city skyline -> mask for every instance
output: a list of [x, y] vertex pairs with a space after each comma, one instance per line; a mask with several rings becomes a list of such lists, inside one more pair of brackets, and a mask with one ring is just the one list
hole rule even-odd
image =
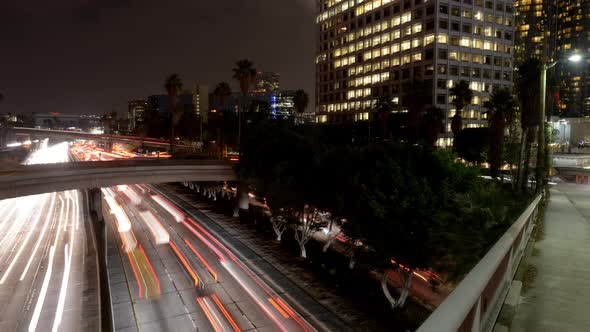
[[[0, 4], [0, 30], [5, 46], [0, 58], [3, 74], [0, 78], [0, 90], [4, 95], [1, 112], [23, 114], [47, 112], [101, 114], [113, 112], [126, 113], [128, 100], [164, 92], [163, 83], [168, 74], [177, 72], [189, 88], [196, 83], [204, 83], [212, 87], [222, 80], [231, 84], [233, 90], [239, 90], [230, 73], [236, 61], [242, 58], [251, 59], [259, 71], [277, 72], [281, 74], [281, 86], [287, 89], [305, 89], [312, 97], [314, 90], [314, 37], [315, 1], [301, 0], [279, 3], [273, 0], [198, 2], [176, 0], [164, 3], [154, 1], [92, 2], [78, 5], [76, 1], [62, 0], [49, 4], [37, 1], [35, 5], [14, 3]], [[165, 14], [172, 11], [179, 15]], [[179, 31], [174, 36], [170, 31]]]

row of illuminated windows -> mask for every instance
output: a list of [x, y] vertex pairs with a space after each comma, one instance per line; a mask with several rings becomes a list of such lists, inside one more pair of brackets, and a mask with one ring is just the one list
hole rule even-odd
[[[372, 38], [345, 46], [334, 50], [333, 55], [336, 58], [351, 53], [383, 44], [410, 35], [401, 32], [405, 30], [396, 30], [376, 36]], [[451, 45], [469, 47], [487, 50], [497, 50], [501, 48], [498, 43], [494, 43], [477, 38], [453, 36], [451, 39]], [[423, 45], [427, 45], [435, 41], [435, 34], [431, 34], [421, 37], [412, 39], [412, 47], [417, 47]], [[490, 26], [482, 29], [484, 37], [493, 37], [493, 30]], [[440, 32], [437, 36], [439, 43], [446, 44], [448, 39], [447, 35]], [[502, 31], [496, 29], [495, 38], [502, 38]], [[506, 31], [505, 39], [512, 40], [512, 35]], [[393, 44], [390, 53], [395, 53], [394, 46], [400, 44]], [[406, 45], [410, 41], [405, 41]]]
[[[317, 23], [324, 21], [338, 14], [356, 6], [355, 13], [358, 16], [377, 9], [394, 1], [392, 0], [330, 0], [325, 2], [321, 13], [316, 18]], [[498, 2], [495, 7], [496, 11], [506, 11], [508, 14], [513, 12], [512, 6], [507, 4], [504, 7], [504, 4]], [[472, 5], [474, 1], [476, 6], [484, 7], [484, 0], [463, 0], [464, 4]], [[457, 10], [455, 8], [459, 9], [458, 15], [466, 15], [463, 17], [471, 17], [470, 13], [464, 13], [457, 7], [451, 7], [451, 14], [457, 14]], [[444, 13], [448, 11], [448, 5], [444, 4], [439, 7], [439, 11]], [[485, 1], [485, 8], [489, 9], [493, 9], [493, 1]], [[427, 0], [415, 0], [415, 5], [417, 5], [429, 1]], [[404, 9], [410, 8], [410, 2], [406, 1], [404, 4]], [[526, 2], [521, 4], [527, 5], [531, 3]], [[362, 5], [363, 1], [366, 4]]]
[[[411, 11], [402, 15], [394, 17], [390, 20], [385, 20], [381, 22], [362, 28], [355, 32], [347, 33], [346, 37], [348, 41], [364, 37], [387, 29], [393, 27], [412, 21]], [[415, 31], [422, 28], [421, 24], [414, 24], [414, 29]]]
[[384, 82], [389, 80], [389, 77], [390, 73], [388, 72], [383, 72], [379, 74], [377, 74], [369, 75], [349, 80], [349, 86], [352, 87], [359, 87], [361, 86], [374, 84]]
[[392, 2], [392, 0], [372, 0], [361, 6], [358, 6], [355, 10], [355, 16], [359, 16], [365, 13], [373, 10]]
[[357, 42], [344, 47], [340, 48], [334, 50], [334, 56], [336, 57], [350, 53], [367, 48], [377, 46], [384, 43], [404, 37], [412, 35], [412, 33], [418, 33], [422, 31], [422, 25], [419, 23], [400, 30], [395, 30], [375, 36], [372, 38]]
[[316, 19], [316, 23], [318, 23], [324, 21], [329, 18], [335, 15], [345, 11], [349, 8], [351, 8], [355, 6], [356, 2], [355, 0], [348, 0], [337, 6], [327, 11], [325, 11], [318, 15]]
[[497, 57], [493, 57], [490, 55], [473, 54], [468, 52], [460, 52], [456, 50], [438, 49], [438, 58], [442, 60], [447, 60], [466, 62], [474, 63], [476, 64], [493, 65], [498, 67], [502, 67], [502, 66], [510, 68], [511, 66], [511, 61], [509, 58]]
[[[350, 42], [386, 30], [391, 27], [395, 27], [401, 23], [409, 22], [411, 19], [411, 12], [392, 19], [391, 21], [387, 20], [377, 24], [363, 28], [358, 31], [349, 33], [345, 37], [345, 41]], [[481, 34], [483, 33], [486, 36], [492, 36], [492, 28], [490, 27], [474, 26], [472, 30], [471, 24], [463, 24], [463, 29], [459, 30], [460, 22], [452, 21], [450, 26], [453, 31], [461, 31], [470, 33]], [[399, 38], [401, 36], [405, 36], [421, 32], [423, 29], [422, 23], [417, 23], [405, 27], [401, 30], [396, 30], [392, 32], [391, 39]], [[445, 29], [449, 28], [449, 20], [440, 20], [439, 25], [440, 28]], [[500, 16], [496, 20], [496, 24], [502, 24], [504, 19]], [[506, 17], [504, 23], [509, 26], [511, 25], [511, 20]], [[493, 20], [489, 22], [493, 24]]]
[[[375, 49], [364, 53], [362, 57], [363, 61], [367, 61], [420, 47], [422, 39], [413, 39], [415, 40], [397, 43], [384, 47]], [[439, 49], [438, 54], [438, 59], [476, 63], [479, 64], [492, 65], [492, 57], [491, 55], [474, 54], [470, 52], [455, 50]], [[471, 47], [477, 49], [498, 52], [506, 51], [505, 45], [478, 40], [470, 40], [470, 38], [463, 38], [451, 43], [452, 46], [456, 46]], [[335, 60], [333, 67], [338, 68], [354, 64], [356, 61], [355, 55], [349, 57]], [[505, 58], [495, 57], [493, 61], [493, 65], [509, 67], [511, 66], [510, 60]], [[421, 51], [412, 55], [414, 61], [418, 61], [422, 60]], [[395, 57], [391, 59], [391, 66], [399, 65], [399, 58]], [[402, 65], [408, 63], [404, 59], [409, 59], [411, 55], [405, 55], [401, 57]], [[389, 66], [389, 59], [380, 62], [385, 66]], [[426, 57], [431, 59], [433, 57]]]
[[[479, 21], [484, 21], [491, 23], [495, 22], [498, 24], [504, 24], [510, 26], [512, 23], [511, 19], [507, 17], [504, 17], [501, 15], [485, 14], [481, 11], [472, 11], [471, 9], [455, 7], [453, 6], [450, 11], [451, 16], [467, 18], [468, 19], [473, 19]], [[442, 4], [439, 7], [439, 11], [443, 14], [449, 14], [449, 10], [448, 5]]]

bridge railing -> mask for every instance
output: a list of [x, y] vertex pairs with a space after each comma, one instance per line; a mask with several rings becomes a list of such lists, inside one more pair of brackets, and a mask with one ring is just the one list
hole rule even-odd
[[534, 200], [505, 233], [479, 262], [466, 276], [420, 327], [417, 332], [487, 331], [492, 331], [511, 283], [518, 267], [531, 234], [542, 196], [538, 195]]

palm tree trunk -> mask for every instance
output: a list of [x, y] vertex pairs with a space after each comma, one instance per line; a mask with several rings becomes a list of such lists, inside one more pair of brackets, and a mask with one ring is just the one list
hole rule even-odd
[[517, 188], [522, 188], [522, 183], [521, 183], [523, 175], [524, 167], [524, 159], [526, 146], [527, 134], [528, 128], [523, 128], [521, 135], [521, 145], [518, 158], [517, 176], [516, 181]]
[[173, 115], [171, 113], [171, 129], [170, 146], [170, 155], [173, 155], [174, 151], [174, 144], [175, 128], [173, 119]]
[[521, 186], [523, 192], [526, 192], [528, 189], [528, 181], [530, 167], [530, 163], [531, 149], [532, 147], [529, 141], [531, 137], [534, 133], [529, 129], [531, 128], [527, 128], [527, 132], [525, 138], [525, 145], [523, 171], [522, 181]]

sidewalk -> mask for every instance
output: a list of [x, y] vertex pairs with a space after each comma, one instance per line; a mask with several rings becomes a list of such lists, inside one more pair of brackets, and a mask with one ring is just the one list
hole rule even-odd
[[564, 183], [552, 188], [550, 200], [545, 216], [543, 239], [536, 242], [528, 263], [535, 267], [536, 275], [529, 289], [521, 295], [521, 302], [513, 322], [511, 331], [590, 331], [590, 186]]

